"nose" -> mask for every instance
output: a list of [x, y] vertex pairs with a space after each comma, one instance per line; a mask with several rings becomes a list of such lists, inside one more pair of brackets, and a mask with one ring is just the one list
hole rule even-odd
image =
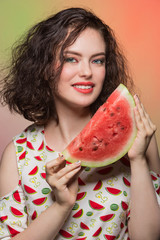
[[91, 78], [92, 74], [92, 70], [89, 62], [87, 61], [83, 61], [80, 63], [79, 70], [79, 76], [87, 79]]

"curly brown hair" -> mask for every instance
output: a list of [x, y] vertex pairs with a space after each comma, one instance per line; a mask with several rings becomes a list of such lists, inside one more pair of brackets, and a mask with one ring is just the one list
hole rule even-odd
[[[128, 69], [125, 58], [118, 45], [112, 29], [90, 11], [80, 8], [69, 8], [59, 12], [45, 20], [40, 22], [31, 28], [23, 39], [21, 39], [13, 50], [11, 64], [9, 72], [3, 80], [3, 88], [0, 93], [0, 98], [3, 105], [8, 104], [10, 110], [23, 115], [27, 119], [35, 122], [40, 125], [47, 123], [49, 119], [54, 118], [58, 123], [58, 118], [53, 97], [55, 91], [57, 91], [57, 82], [63, 66], [64, 60], [64, 50], [74, 42], [83, 30], [89, 27], [98, 30], [104, 39], [106, 46], [106, 74], [102, 91], [97, 99], [90, 107], [92, 115], [94, 114], [101, 104], [102, 105], [115, 88], [121, 83], [125, 84], [129, 89], [133, 86], [133, 82], [128, 72]], [[59, 55], [61, 66], [55, 71], [53, 66], [54, 66], [57, 60], [57, 55]]]

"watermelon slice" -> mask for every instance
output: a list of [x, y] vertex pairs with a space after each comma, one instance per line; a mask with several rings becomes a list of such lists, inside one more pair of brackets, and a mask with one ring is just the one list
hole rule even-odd
[[75, 218], [80, 218], [83, 214], [83, 209], [80, 209], [79, 211], [75, 213], [72, 217]]
[[7, 214], [6, 216], [1, 216], [0, 218], [0, 222], [4, 223], [8, 218]]
[[15, 202], [16, 201], [17, 203], [21, 203], [21, 200], [20, 195], [18, 191], [19, 190], [17, 190], [13, 192], [12, 196]]
[[99, 227], [96, 232], [92, 235], [92, 237], [96, 237], [99, 236], [102, 231], [102, 229], [103, 228]]
[[13, 237], [20, 233], [20, 232], [14, 229], [8, 225], [7, 226], [9, 231], [12, 236]]
[[134, 117], [134, 113], [133, 109], [135, 105], [133, 98], [126, 87], [121, 83], [110, 96], [107, 100], [97, 111], [89, 122], [79, 134], [68, 146], [64, 151], [63, 154], [66, 160], [70, 162], [75, 162], [81, 159], [81, 165], [91, 167], [100, 167], [108, 165], [113, 163], [123, 157], [128, 151], [133, 143], [136, 136], [137, 131]]
[[22, 212], [17, 209], [13, 207], [10, 207], [10, 210], [13, 215], [17, 217], [23, 217], [24, 216]]

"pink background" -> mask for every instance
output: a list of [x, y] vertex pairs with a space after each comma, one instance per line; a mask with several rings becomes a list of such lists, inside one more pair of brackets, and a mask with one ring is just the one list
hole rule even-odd
[[[67, 7], [85, 7], [92, 10], [115, 30], [116, 35], [129, 61], [131, 70], [134, 80], [145, 106], [153, 121], [157, 126], [157, 136], [158, 144], [160, 144], [160, 119], [159, 114], [160, 94], [159, 90], [160, 84], [160, 0], [135, 0], [131, 1], [127, 0], [76, 0], [29, 0], [25, 1], [21, 0], [6, 0], [0, 2], [0, 67], [7, 61], [10, 54], [11, 47], [18, 37], [26, 31], [31, 26], [49, 15]], [[0, 140], [0, 155], [6, 145], [15, 135], [23, 130], [30, 122], [15, 114], [11, 115], [7, 107], [0, 107], [0, 131], [1, 135]]]

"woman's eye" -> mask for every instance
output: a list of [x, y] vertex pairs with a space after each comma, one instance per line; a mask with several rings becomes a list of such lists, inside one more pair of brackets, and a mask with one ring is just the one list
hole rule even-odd
[[67, 57], [69, 58], [65, 58], [65, 62], [68, 62], [73, 63], [77, 62], [75, 58], [71, 57]]
[[103, 63], [104, 65], [105, 59], [96, 59], [92, 61], [94, 62], [93, 63], [102, 65]]

